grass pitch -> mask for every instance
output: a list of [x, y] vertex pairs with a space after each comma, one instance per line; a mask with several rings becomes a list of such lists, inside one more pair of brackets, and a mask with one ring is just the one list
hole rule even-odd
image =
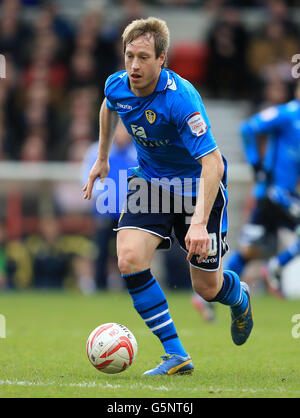
[[[261, 397], [300, 397], [300, 338], [292, 337], [292, 317], [300, 312], [300, 301], [281, 301], [268, 296], [252, 297], [254, 320], [253, 332], [245, 346], [237, 347], [231, 341], [229, 308], [217, 305], [217, 320], [215, 324], [206, 324], [191, 305], [189, 292], [167, 292], [170, 311], [186, 350], [191, 354], [195, 368], [194, 375], [187, 376], [141, 377], [143, 372], [159, 363], [162, 350], [159, 341], [147, 328], [134, 310], [129, 295], [125, 292], [105, 292], [89, 296], [66, 292], [54, 293], [25, 292], [0, 294], [0, 313], [6, 318], [6, 338], [0, 338], [0, 398], [17, 397], [54, 397], [142, 398]], [[97, 326], [106, 322], [122, 322], [135, 334], [139, 348], [137, 357], [133, 365], [122, 374], [108, 375], [93, 369], [86, 356], [85, 345], [90, 332]]]

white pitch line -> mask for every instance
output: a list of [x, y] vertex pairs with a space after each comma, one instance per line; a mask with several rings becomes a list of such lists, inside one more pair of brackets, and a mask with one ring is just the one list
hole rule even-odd
[[[44, 387], [48, 386], [67, 387], [89, 388], [110, 389], [123, 389], [138, 390], [136, 389], [144, 390], [172, 392], [173, 388], [162, 385], [159, 386], [145, 385], [138, 383], [129, 385], [125, 385], [118, 384], [114, 385], [107, 382], [103, 383], [93, 381], [93, 382], [64, 383], [54, 382], [43, 382], [41, 381], [37, 382], [13, 380], [7, 380], [0, 380], [0, 386], [12, 386], [35, 387]], [[200, 386], [202, 387], [196, 387], [190, 388], [186, 387], [181, 389], [182, 392], [191, 393], [216, 393], [216, 394], [235, 392], [253, 394], [263, 393], [294, 394], [300, 394], [300, 391], [293, 391], [282, 388], [277, 389], [259, 388], [219, 388]]]
[[162, 386], [142, 385], [137, 384], [129, 385], [122, 385], [118, 384], [114, 385], [107, 382], [105, 384], [98, 382], [87, 382], [71, 383], [73, 382], [68, 383], [50, 382], [40, 382], [42, 381], [36, 382], [25, 381], [13, 380], [0, 380], [0, 386], [6, 386], [4, 385], [13, 386], [21, 386], [25, 387], [36, 386], [43, 386], [72, 387], [92, 388], [111, 389], [120, 389], [124, 388], [135, 389], [135, 390], [139, 388], [143, 389], [147, 389], [155, 391], [170, 391], [171, 389], [165, 386], [161, 385]]

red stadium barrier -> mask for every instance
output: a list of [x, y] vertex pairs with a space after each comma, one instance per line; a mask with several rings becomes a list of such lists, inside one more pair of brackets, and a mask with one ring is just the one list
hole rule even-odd
[[176, 44], [172, 47], [170, 51], [169, 62], [168, 68], [173, 70], [189, 81], [194, 84], [200, 84], [204, 82], [206, 78], [207, 68], [207, 63], [209, 52], [207, 45], [198, 42], [190, 41], [188, 42], [181, 42]]

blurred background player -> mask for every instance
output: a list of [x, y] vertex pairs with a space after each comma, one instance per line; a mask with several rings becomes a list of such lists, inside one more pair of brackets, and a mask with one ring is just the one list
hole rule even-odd
[[[97, 250], [97, 254], [95, 262], [95, 279], [97, 289], [106, 289], [108, 286], [110, 247], [111, 240], [115, 235], [113, 228], [117, 227], [118, 221], [123, 203], [118, 200], [123, 195], [119, 193], [119, 187], [121, 187], [119, 180], [119, 174], [121, 170], [128, 170], [129, 168], [137, 165], [136, 151], [131, 137], [120, 120], [115, 131], [109, 158], [110, 169], [109, 178], [113, 180], [115, 184], [115, 189], [110, 191], [114, 196], [108, 196], [108, 202], [113, 201], [114, 208], [108, 208], [107, 213], [100, 213], [99, 209], [97, 206], [97, 200], [104, 190], [97, 187], [100, 181], [100, 178], [95, 184], [93, 190], [93, 195], [92, 212], [95, 218], [95, 224], [96, 228], [95, 235], [95, 241]], [[86, 154], [83, 161], [81, 175], [83, 185], [87, 182], [89, 173], [97, 158], [98, 154], [98, 141], [91, 145]], [[126, 195], [126, 191], [123, 196], [125, 200]]]
[[204, 320], [205, 321], [210, 323], [214, 323], [216, 318], [215, 305], [213, 302], [209, 302], [207, 301], [194, 291], [193, 294], [191, 298], [191, 302], [194, 307], [200, 314]]
[[[251, 260], [269, 257], [277, 252], [278, 232], [279, 228], [287, 228], [295, 232], [300, 222], [300, 197], [297, 189], [300, 175], [300, 81], [295, 89], [295, 99], [284, 104], [270, 107], [255, 115], [242, 123], [240, 131], [246, 160], [252, 166], [255, 176], [255, 184], [254, 193], [256, 204], [250, 215], [248, 223], [242, 228], [240, 240], [240, 248], [227, 259], [226, 267], [242, 275], [246, 266]], [[300, 237], [295, 242], [280, 254], [271, 258], [267, 265], [263, 266], [262, 271], [263, 277], [266, 281], [268, 289], [276, 295], [282, 297], [279, 279], [282, 268], [295, 257], [300, 254]]]

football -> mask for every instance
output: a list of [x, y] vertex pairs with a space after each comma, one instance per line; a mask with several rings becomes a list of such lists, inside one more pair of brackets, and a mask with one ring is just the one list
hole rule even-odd
[[119, 373], [131, 366], [137, 355], [137, 342], [132, 332], [128, 328], [121, 324], [115, 323], [105, 323], [94, 329], [89, 336], [86, 345], [88, 358], [93, 366], [98, 370], [105, 373], [112, 374]]

